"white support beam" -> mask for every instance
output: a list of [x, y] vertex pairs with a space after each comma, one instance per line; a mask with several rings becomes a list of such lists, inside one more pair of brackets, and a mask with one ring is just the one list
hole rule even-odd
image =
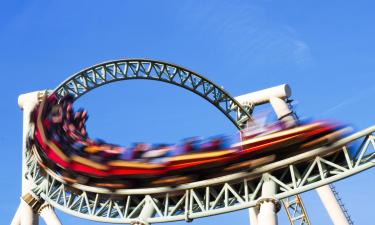
[[277, 86], [250, 93], [235, 97], [236, 100], [242, 105], [251, 105], [255, 106], [267, 103], [270, 103], [276, 114], [278, 119], [284, 122], [287, 127], [293, 127], [297, 123], [294, 117], [293, 112], [289, 107], [285, 100], [287, 98], [291, 96], [291, 87], [287, 84]]
[[253, 207], [248, 209], [249, 211], [249, 217], [250, 225], [258, 225], [258, 216], [259, 212], [256, 207]]
[[235, 97], [236, 100], [242, 105], [246, 105], [250, 104], [255, 105], [259, 105], [263, 104], [268, 103], [270, 98], [273, 97], [283, 99], [287, 98], [291, 96], [291, 89], [288, 84], [283, 84], [278, 86], [277, 86], [250, 93]]
[[155, 210], [151, 202], [153, 200], [150, 198], [146, 198], [144, 207], [143, 207], [141, 212], [138, 218], [138, 219], [135, 220], [131, 222], [131, 225], [150, 225], [150, 223], [148, 221], [148, 220], [155, 212]]
[[329, 186], [330, 185], [325, 185], [316, 189], [317, 192], [320, 198], [330, 217], [334, 225], [349, 225], [349, 223], [345, 216], [345, 215], [335, 197], [334, 194]]
[[21, 224], [20, 211], [21, 206], [19, 204], [19, 207], [18, 207], [16, 212], [11, 222], [11, 225], [19, 225]]
[[284, 100], [280, 98], [276, 97], [270, 97], [269, 101], [273, 108], [277, 116], [278, 120], [283, 121], [287, 128], [288, 127], [292, 127], [296, 125], [297, 123], [297, 121], [295, 119], [292, 111]]
[[259, 212], [257, 220], [258, 224], [259, 225], [277, 225], [278, 223], [277, 212], [279, 211], [280, 207], [279, 202], [275, 197], [275, 195], [277, 191], [277, 187], [276, 183], [272, 180], [268, 178], [267, 177], [262, 186], [262, 195], [257, 204], [259, 207]]
[[53, 207], [50, 204], [44, 203], [39, 211], [40, 216], [41, 216], [46, 224], [47, 225], [61, 225], [61, 223], [58, 218], [54, 211]]
[[[23, 124], [22, 147], [22, 172], [21, 177], [22, 175], [22, 196], [23, 196], [30, 192], [31, 188], [30, 180], [29, 182], [26, 178], [26, 174], [27, 170], [25, 160], [26, 144], [28, 133], [30, 129], [30, 114], [33, 109], [38, 102], [38, 90], [37, 92], [33, 92], [20, 95], [18, 99], [18, 104], [22, 111], [23, 109]], [[19, 213], [21, 225], [37, 225], [39, 221], [39, 217], [28, 204], [21, 199], [20, 205], [19, 209], [21, 209]]]
[[[25, 154], [27, 150], [26, 141], [27, 143], [28, 133], [32, 127], [30, 123], [30, 115], [32, 111], [38, 103], [39, 99], [43, 93], [42, 91], [33, 92], [20, 95], [18, 99], [18, 104], [21, 110], [23, 110], [23, 125], [22, 148], [22, 196], [25, 196], [30, 193], [31, 189], [31, 183], [26, 178], [26, 174], [27, 170], [26, 165]], [[21, 199], [20, 205], [18, 209], [12, 222], [12, 225], [39, 225], [39, 216], [31, 206], [23, 200]], [[50, 205], [44, 205], [44, 207], [40, 209], [40, 214], [45, 221], [46, 225], [61, 225], [61, 224], [55, 213], [53, 209]]]
[[[291, 96], [291, 87], [287, 84], [283, 84], [278, 86], [277, 86], [250, 93], [235, 97], [236, 100], [242, 105], [254, 105], [254, 106], [263, 104], [270, 103], [274, 110], [277, 116], [277, 118], [285, 123], [287, 127], [293, 127], [296, 123], [293, 113], [287, 104], [284, 99], [285, 99]], [[266, 221], [267, 214], [272, 214], [272, 222], [277, 225], [277, 218], [272, 213], [274, 206], [272, 203], [266, 202], [262, 204], [263, 209], [261, 214], [258, 209], [254, 208], [249, 208], [249, 219], [251, 225], [257, 225], [268, 224], [269, 221]], [[253, 124], [247, 124], [250, 126]], [[261, 219], [258, 218], [261, 217]]]

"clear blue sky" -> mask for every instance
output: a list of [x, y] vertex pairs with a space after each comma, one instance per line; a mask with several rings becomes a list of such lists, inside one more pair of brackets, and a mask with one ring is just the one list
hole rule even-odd
[[[359, 129], [375, 124], [375, 119], [373, 102], [375, 93], [375, 4], [370, 1], [315, 1], [310, 3], [297, 1], [139, 1], [58, 1], [15, 0], [0, 2], [0, 62], [2, 85], [0, 92], [2, 97], [0, 143], [2, 158], [0, 166], [0, 185], [2, 196], [0, 203], [0, 224], [9, 224], [18, 205], [21, 187], [21, 143], [22, 113], [17, 106], [18, 94], [43, 89], [52, 89], [73, 73], [94, 64], [113, 59], [138, 57], [163, 60], [187, 67], [204, 75], [222, 86], [234, 96], [288, 82], [293, 90], [293, 97], [298, 103], [296, 109], [300, 117], [330, 118], [349, 123]], [[235, 128], [223, 115], [202, 99], [177, 87], [150, 81], [130, 81], [112, 84], [96, 90], [81, 99], [79, 104], [89, 109], [90, 117], [88, 128], [91, 135], [116, 143], [125, 144], [141, 140], [152, 142], [174, 142], [182, 138], [195, 135], [210, 135], [235, 132]], [[372, 224], [375, 183], [374, 169], [335, 184], [356, 224]], [[303, 197], [313, 224], [331, 224], [315, 192], [307, 192]], [[216, 217], [195, 220], [193, 224], [248, 224], [246, 210]], [[88, 222], [58, 213], [64, 224], [88, 224]], [[280, 212], [280, 225], [288, 225], [284, 212]]]

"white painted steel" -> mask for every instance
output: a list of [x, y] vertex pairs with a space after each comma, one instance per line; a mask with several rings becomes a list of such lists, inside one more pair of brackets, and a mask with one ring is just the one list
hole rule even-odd
[[258, 217], [259, 211], [255, 208], [257, 207], [253, 207], [248, 209], [249, 213], [249, 217], [250, 225], [258, 225]]
[[270, 202], [265, 202], [261, 204], [260, 209], [258, 216], [258, 225], [277, 225], [278, 223], [276, 211], [276, 207], [274, 203]]
[[235, 97], [236, 100], [242, 105], [249, 105], [247, 104], [260, 105], [269, 102], [270, 97], [275, 97], [283, 99], [287, 98], [291, 96], [291, 90], [288, 84], [283, 84], [278, 86], [277, 86], [246, 94]]
[[[25, 94], [20, 95], [18, 99], [18, 104], [21, 110], [23, 110], [23, 125], [22, 146], [22, 156], [24, 156], [26, 151], [27, 151], [26, 146], [26, 142], [28, 134], [30, 130], [31, 125], [30, 124], [30, 114], [33, 109], [37, 103], [38, 101], [38, 93], [40, 92], [36, 91], [38, 92], [33, 92]], [[30, 191], [31, 185], [29, 181], [25, 179], [25, 175], [27, 170], [24, 157], [22, 157], [22, 196], [26, 194]]]
[[61, 223], [54, 211], [53, 207], [51, 205], [47, 204], [45, 205], [43, 205], [40, 211], [40, 215], [43, 219], [46, 224], [47, 225], [61, 225]]
[[[197, 218], [225, 213], [255, 206], [259, 196], [263, 180], [256, 179], [265, 175], [277, 183], [279, 187], [275, 196], [278, 199], [286, 198], [350, 176], [375, 166], [374, 154], [365, 150], [374, 143], [374, 138], [375, 126], [369, 128], [338, 141], [334, 144], [316, 149], [245, 172], [179, 186], [174, 188], [169, 187], [136, 189], [125, 189], [114, 192], [98, 188], [98, 192], [94, 192], [92, 187], [89, 192], [82, 189], [85, 185], [67, 185], [48, 172], [49, 176], [43, 177], [38, 171], [40, 170], [33, 155], [30, 155], [28, 162], [29, 170], [35, 172], [29, 174], [29, 178], [42, 190], [40, 196], [52, 205], [66, 213], [79, 217], [103, 222], [120, 223], [129, 223], [137, 219], [146, 199], [151, 199], [156, 213], [147, 221], [150, 223], [165, 222], [181, 220], [191, 220]], [[338, 162], [330, 157], [335, 152], [342, 154], [347, 154], [347, 145], [359, 138], [363, 139], [363, 143], [356, 151], [357, 157]], [[310, 162], [300, 170], [294, 166], [301, 162]], [[294, 174], [291, 182], [289, 177], [291, 173], [290, 164], [294, 171], [301, 170]], [[103, 199], [99, 208], [95, 199]], [[72, 192], [72, 188], [79, 188], [77, 193]], [[326, 164], [332, 167], [319, 166], [319, 164]], [[110, 209], [111, 215], [106, 217]], [[112, 200], [111, 196], [118, 196]], [[311, 171], [320, 171], [312, 174]]]
[[39, 216], [33, 212], [32, 208], [25, 202], [22, 200], [21, 199], [20, 206], [20, 215], [19, 213], [21, 225], [38, 225], [39, 223]]
[[[305, 207], [304, 209], [301, 196], [297, 195], [293, 196], [287, 198], [287, 200], [282, 200], [283, 205], [286, 209], [291, 225], [294, 225], [296, 220], [300, 220], [298, 221], [301, 222], [301, 225], [308, 225], [310, 224]], [[294, 127], [297, 123], [294, 113], [287, 103], [282, 99], [278, 97], [270, 96], [269, 101], [277, 116], [278, 120], [283, 121], [286, 127]], [[291, 210], [296, 217], [290, 217]], [[290, 200], [294, 203], [292, 204], [288, 204]]]
[[[21, 110], [23, 110], [23, 124], [22, 147], [22, 196], [28, 193], [32, 190], [34, 184], [29, 180], [26, 179], [26, 174], [28, 173], [28, 169], [26, 165], [26, 161], [25, 157], [28, 150], [26, 145], [27, 139], [29, 135], [33, 128], [30, 122], [30, 114], [37, 104], [39, 100], [39, 96], [44, 92], [38, 91], [20, 95], [18, 99], [18, 104]], [[19, 219], [14, 218], [14, 222], [16, 225], [19, 220], [21, 225], [35, 225], [39, 224], [39, 215], [26, 203], [21, 199], [20, 205], [16, 213], [15, 217], [19, 217]], [[48, 219], [47, 225], [59, 225], [61, 224], [51, 206], [50, 206], [43, 209], [42, 213], [44, 218]]]
[[[375, 126], [369, 128], [338, 141], [331, 145], [319, 148], [247, 171], [207, 180], [195, 182], [174, 187], [147, 188], [137, 189], [124, 189], [113, 191], [107, 189], [91, 187], [79, 184], [68, 185], [52, 172], [47, 169], [47, 177], [43, 172], [31, 150], [25, 152], [25, 163], [27, 167], [27, 177], [33, 185], [33, 193], [41, 197], [54, 207], [74, 216], [97, 221], [115, 223], [130, 223], [138, 218], [142, 218], [141, 212], [147, 201], [152, 202], [147, 207], [151, 206], [156, 213], [147, 219], [147, 223], [166, 222], [180, 220], [190, 221], [192, 219], [224, 213], [255, 206], [260, 197], [260, 190], [265, 180], [259, 177], [268, 176], [273, 182], [277, 183], [278, 187], [275, 197], [279, 199], [307, 191], [352, 175], [375, 166], [374, 153], [366, 153], [366, 149], [370, 144], [375, 146], [374, 136], [372, 134], [375, 130]], [[355, 159], [348, 156], [347, 145], [359, 138], [365, 138], [361, 147], [357, 151]], [[291, 173], [292, 169], [297, 170], [296, 165], [303, 162], [310, 163], [299, 173], [293, 173], [292, 182], [285, 178], [285, 174]], [[338, 151], [346, 155], [346, 160], [338, 162], [326, 157]], [[333, 167], [331, 168], [322, 167], [323, 162]], [[265, 205], [265, 212], [269, 212], [271, 206]], [[318, 174], [310, 173], [318, 169]], [[278, 176], [273, 175], [277, 171]]]
[[[22, 111], [23, 109], [23, 124], [22, 147], [22, 196], [28, 193], [31, 189], [31, 183], [26, 178], [26, 174], [27, 170], [25, 160], [25, 155], [27, 150], [26, 147], [26, 142], [28, 135], [29, 130], [30, 132], [30, 114], [33, 109], [38, 101], [38, 95], [39, 91], [33, 92], [20, 95], [18, 99], [18, 104]], [[21, 220], [21, 225], [27, 225], [38, 224], [39, 218], [38, 214], [34, 213], [32, 208], [27, 204], [21, 200], [20, 205], [20, 211], [19, 216], [21, 217], [20, 222]]]
[[277, 116], [278, 120], [283, 121], [287, 127], [292, 127], [296, 125], [296, 122], [292, 111], [284, 100], [280, 98], [271, 96], [269, 99], [270, 103], [274, 110]]
[[316, 189], [317, 192], [321, 200], [331, 219], [334, 225], [349, 225], [349, 223], [346, 218], [342, 210], [329, 185], [325, 185]]
[[148, 198], [145, 201], [145, 203], [139, 216], [137, 219], [131, 222], [132, 225], [138, 224], [145, 225], [149, 225], [148, 220], [154, 214], [155, 210], [153, 206], [152, 205], [152, 199]]
[[277, 208], [276, 201], [278, 201], [275, 197], [276, 192], [277, 194], [277, 187], [276, 183], [272, 180], [270, 179], [266, 179], [262, 185], [262, 195], [258, 201], [260, 205], [259, 213], [258, 216], [257, 221], [258, 219], [258, 225], [277, 225], [278, 223], [277, 213], [278, 209]]
[[20, 212], [21, 208], [20, 210], [20, 204], [19, 207], [18, 207], [16, 212], [11, 222], [11, 225], [20, 225], [21, 221], [20, 220]]

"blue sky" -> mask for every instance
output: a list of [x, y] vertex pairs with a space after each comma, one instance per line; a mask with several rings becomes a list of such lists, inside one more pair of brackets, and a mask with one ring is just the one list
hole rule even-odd
[[[375, 123], [372, 101], [375, 93], [375, 15], [373, 11], [375, 5], [370, 1], [345, 2], [341, 1], [300, 2], [296, 1], [106, 1], [56, 1], [16, 0], [0, 2], [0, 66], [3, 85], [0, 91], [2, 97], [0, 143], [2, 154], [2, 162], [0, 166], [0, 185], [2, 196], [0, 203], [1, 224], [9, 224], [18, 205], [21, 186], [21, 143], [22, 113], [17, 106], [17, 95], [27, 92], [44, 89], [52, 89], [69, 76], [86, 67], [108, 60], [124, 58], [149, 58], [171, 62], [188, 68], [206, 76], [235, 96], [284, 83], [291, 85], [299, 117], [329, 118], [351, 124], [359, 130]], [[78, 104], [88, 109], [90, 114], [88, 129], [91, 135], [116, 143], [128, 144], [134, 141], [165, 142], [175, 142], [185, 137], [197, 135], [209, 136], [221, 133], [232, 133], [236, 129], [223, 115], [202, 99], [177, 87], [150, 81], [128, 81], [108, 85], [94, 91], [80, 99]], [[375, 198], [371, 191], [375, 189], [374, 171], [368, 171], [335, 184], [356, 224], [371, 224], [371, 214]], [[331, 224], [315, 192], [302, 194], [313, 224]], [[230, 214], [195, 220], [193, 224], [248, 224], [248, 219], [245, 210]], [[58, 213], [64, 224], [86, 224], [88, 222]], [[285, 215], [280, 212], [280, 225], [288, 224]]]

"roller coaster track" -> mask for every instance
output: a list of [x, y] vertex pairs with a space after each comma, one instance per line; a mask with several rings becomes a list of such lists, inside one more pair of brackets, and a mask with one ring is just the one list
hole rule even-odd
[[79, 72], [70, 77], [57, 87], [54, 91], [59, 98], [67, 94], [72, 94], [77, 99], [93, 89], [109, 83], [125, 80], [132, 80], [139, 79], [159, 81], [175, 85], [190, 91], [204, 98], [222, 112], [239, 129], [243, 128], [248, 120], [251, 120], [252, 105], [241, 105], [225, 91], [225, 90], [203, 76], [196, 73], [185, 68], [165, 62], [142, 59], [127, 59], [107, 62], [90, 67]]
[[343, 179], [375, 166], [375, 126], [366, 129], [340, 140], [329, 146], [325, 146], [248, 171], [178, 186], [179, 187], [168, 187], [137, 189], [124, 189], [115, 191], [78, 184], [68, 185], [51, 171], [40, 168], [35, 154], [31, 150], [27, 154], [28, 179], [32, 180], [34, 185], [33, 191], [35, 195], [39, 196], [61, 211], [78, 217], [102, 222], [121, 223], [130, 223], [138, 218], [144, 206], [149, 205], [155, 210], [155, 214], [146, 220], [150, 223], [184, 220], [189, 221], [197, 218], [224, 213], [256, 206], [260, 195], [261, 186], [265, 180], [271, 179], [279, 186], [275, 198], [282, 199]]
[[[27, 177], [32, 183], [32, 189], [33, 195], [44, 200], [56, 208], [68, 214], [82, 218], [98, 221], [116, 223], [131, 223], [139, 218], [144, 208], [151, 207], [154, 214], [145, 219], [150, 223], [163, 222], [182, 220], [190, 221], [197, 218], [224, 213], [246, 208], [259, 206], [262, 184], [267, 180], [272, 180], [279, 186], [275, 198], [283, 201], [291, 224], [310, 225], [304, 206], [298, 194], [345, 178], [370, 168], [374, 166], [374, 139], [375, 125], [336, 142], [332, 145], [319, 148], [263, 166], [244, 172], [187, 184], [176, 187], [168, 187], [137, 189], [124, 189], [115, 191], [78, 184], [68, 184], [63, 181], [60, 176], [47, 168], [41, 168], [37, 162], [37, 155], [33, 146], [25, 151], [25, 158], [27, 169]], [[70, 77], [58, 86], [53, 92], [59, 97], [72, 93], [76, 99], [90, 91], [105, 84], [123, 80], [143, 79], [166, 82], [181, 87], [198, 95], [208, 101], [223, 113], [238, 129], [242, 129], [250, 119], [254, 105], [242, 105], [220, 87], [199, 74], [175, 65], [159, 61], [139, 59], [128, 59], [108, 62], [92, 66], [77, 73]]]

